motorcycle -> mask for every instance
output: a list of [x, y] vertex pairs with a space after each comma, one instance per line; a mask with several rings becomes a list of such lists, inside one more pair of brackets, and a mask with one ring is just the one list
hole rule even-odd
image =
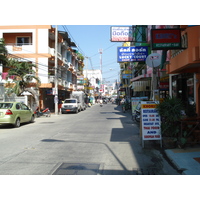
[[133, 116], [133, 120], [137, 121], [135, 122], [140, 122], [140, 110], [135, 110], [135, 112]]
[[132, 116], [132, 120], [134, 121], [135, 119], [136, 122], [140, 122], [141, 110], [141, 102], [139, 102], [136, 107]]
[[46, 108], [40, 111], [39, 108], [38, 106], [34, 113], [37, 117], [46, 116], [46, 117], [50, 117], [51, 116], [51, 112], [50, 112], [49, 108]]

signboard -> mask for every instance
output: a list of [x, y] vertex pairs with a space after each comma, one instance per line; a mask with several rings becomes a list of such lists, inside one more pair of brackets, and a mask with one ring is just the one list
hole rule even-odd
[[128, 79], [132, 78], [132, 74], [122, 74], [122, 79]]
[[148, 97], [146, 96], [144, 97], [131, 97], [131, 103], [132, 107], [131, 105], [132, 109], [132, 114], [134, 114], [134, 112], [136, 108], [136, 107], [140, 101], [148, 100]]
[[158, 102], [152, 101], [142, 101], [141, 104], [141, 114], [142, 132], [142, 140], [161, 140], [161, 120], [157, 110], [156, 109], [156, 103]]
[[125, 27], [111, 27], [111, 42], [124, 42], [133, 41], [133, 30], [132, 26], [127, 26]]
[[181, 40], [181, 30], [179, 29], [152, 29], [151, 32], [152, 50], [156, 50], [173, 49], [182, 49]]
[[117, 50], [117, 58], [118, 58], [117, 62], [138, 62], [145, 61], [148, 55], [148, 47], [146, 46], [130, 46], [128, 47], [118, 47]]

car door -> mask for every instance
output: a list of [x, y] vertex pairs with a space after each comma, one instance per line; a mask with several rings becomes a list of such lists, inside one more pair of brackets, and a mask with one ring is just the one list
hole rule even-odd
[[30, 108], [29, 110], [28, 106], [24, 105], [26, 104], [21, 103], [21, 122], [26, 122], [30, 121], [30, 117], [31, 119], [30, 115], [31, 116]]

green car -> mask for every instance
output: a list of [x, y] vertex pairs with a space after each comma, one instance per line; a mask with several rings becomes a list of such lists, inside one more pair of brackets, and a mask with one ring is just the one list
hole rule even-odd
[[0, 124], [10, 124], [14, 126], [15, 127], [20, 127], [21, 122], [22, 123], [29, 122], [33, 123], [35, 118], [34, 112], [26, 105], [24, 103], [20, 102], [0, 102]]

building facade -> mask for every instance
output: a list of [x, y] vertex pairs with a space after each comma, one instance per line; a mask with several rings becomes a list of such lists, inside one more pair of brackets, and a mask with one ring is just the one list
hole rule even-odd
[[[33, 63], [36, 67], [35, 74], [39, 78], [41, 82], [38, 93], [39, 97], [39, 104], [40, 108], [48, 107], [52, 110], [54, 110], [54, 100], [55, 74], [55, 31], [57, 30], [50, 25], [16, 25], [14, 26], [11, 25], [7, 26], [0, 26], [0, 38], [4, 38], [8, 52], [9, 58], [14, 58], [21, 62], [29, 62]], [[77, 89], [77, 75], [81, 75], [84, 67], [83, 60], [84, 59], [78, 51], [73, 49], [76, 47], [75, 43], [71, 42], [70, 37], [69, 39], [67, 32], [58, 32], [57, 45], [57, 77], [58, 83], [58, 98], [62, 99], [70, 97], [70, 94], [72, 91]], [[8, 80], [7, 74], [10, 68], [4, 66], [2, 76], [3, 80]], [[29, 106], [34, 107], [31, 102]], [[32, 86], [34, 89], [34, 82]]]

